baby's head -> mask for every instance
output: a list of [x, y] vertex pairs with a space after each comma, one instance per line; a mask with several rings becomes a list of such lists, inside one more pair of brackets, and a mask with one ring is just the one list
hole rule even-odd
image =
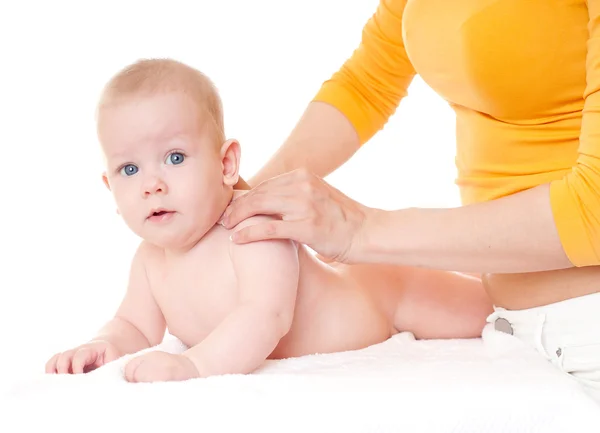
[[222, 106], [218, 93], [210, 80], [200, 72], [179, 62], [165, 59], [139, 61], [121, 70], [106, 85], [99, 102], [97, 114], [97, 130], [106, 165], [103, 177], [105, 184], [113, 193], [119, 212], [130, 229], [143, 239], [165, 248], [174, 249], [185, 249], [196, 243], [217, 222], [232, 196], [233, 190], [239, 178], [238, 172], [240, 149], [238, 141], [225, 139]]

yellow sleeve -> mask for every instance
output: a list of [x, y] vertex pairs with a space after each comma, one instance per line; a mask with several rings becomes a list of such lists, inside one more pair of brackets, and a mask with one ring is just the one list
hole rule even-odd
[[600, 264], [600, 0], [588, 0], [589, 24], [588, 23], [589, 37], [587, 45], [585, 102], [583, 110], [578, 158], [576, 163], [569, 174], [551, 184], [550, 200], [559, 236], [566, 254], [574, 266], [580, 267]]
[[328, 103], [336, 107], [348, 118], [355, 128], [362, 144], [367, 141], [380, 130], [395, 111], [402, 98], [406, 96], [408, 87], [415, 75], [415, 71], [406, 54], [402, 33], [402, 18], [406, 0], [381, 0], [375, 13], [363, 28], [361, 43], [354, 53], [332, 77], [322, 85], [314, 100]]

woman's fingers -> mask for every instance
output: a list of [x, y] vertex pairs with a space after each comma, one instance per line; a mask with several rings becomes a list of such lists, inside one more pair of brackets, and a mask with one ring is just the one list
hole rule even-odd
[[226, 228], [232, 228], [249, 217], [257, 215], [276, 215], [288, 220], [305, 219], [307, 207], [306, 203], [311, 201], [316, 191], [323, 187], [319, 179], [305, 170], [299, 169], [265, 181], [247, 193], [232, 201], [224, 213], [221, 221]]
[[277, 216], [285, 218], [296, 214], [299, 206], [298, 199], [276, 192], [272, 193], [268, 193], [260, 191], [253, 191], [236, 199], [223, 214], [222, 223], [224, 227], [230, 229], [234, 227], [244, 220], [256, 215], [266, 215]]
[[232, 236], [232, 240], [238, 244], [243, 244], [262, 240], [283, 239], [288, 239], [308, 244], [310, 243], [306, 234], [306, 224], [290, 221], [282, 221], [276, 220], [256, 224], [244, 228], [236, 232]]
[[244, 228], [232, 236], [232, 240], [238, 244], [270, 239], [290, 239], [302, 244], [306, 244], [324, 257], [339, 261], [354, 260], [350, 256], [357, 233], [361, 230], [366, 212], [366, 208], [343, 194], [322, 179], [303, 170], [297, 170], [264, 183], [232, 202], [224, 213], [222, 223], [226, 229], [231, 229], [244, 220], [255, 215], [275, 215], [281, 217], [281, 221], [271, 221]]

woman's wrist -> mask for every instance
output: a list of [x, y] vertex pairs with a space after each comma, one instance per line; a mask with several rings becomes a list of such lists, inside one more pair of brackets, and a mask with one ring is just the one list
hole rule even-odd
[[355, 239], [351, 248], [351, 253], [348, 258], [348, 262], [353, 263], [393, 263], [398, 264], [403, 261], [403, 256], [407, 247], [403, 241], [403, 236], [399, 234], [405, 224], [410, 224], [411, 214], [414, 210], [413, 208], [393, 211], [372, 208], [368, 208], [365, 212], [365, 217], [361, 229]]

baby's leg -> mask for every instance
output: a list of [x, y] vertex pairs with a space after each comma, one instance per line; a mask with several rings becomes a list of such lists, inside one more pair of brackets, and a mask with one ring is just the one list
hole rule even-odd
[[399, 331], [410, 331], [419, 339], [458, 338], [473, 338], [480, 337], [488, 315], [493, 312], [492, 303], [485, 291], [480, 278], [474, 276], [450, 272], [420, 268], [385, 265], [353, 265], [346, 270], [379, 297], [384, 304], [395, 306], [395, 311], [391, 311], [395, 328]]
[[400, 331], [407, 330], [413, 332], [416, 338], [430, 339], [441, 338], [479, 338], [486, 323], [487, 316], [493, 312], [492, 302], [485, 291], [480, 278], [463, 274], [427, 269], [413, 268], [406, 273], [412, 274], [403, 288], [403, 296], [397, 307], [394, 320], [396, 328]]

